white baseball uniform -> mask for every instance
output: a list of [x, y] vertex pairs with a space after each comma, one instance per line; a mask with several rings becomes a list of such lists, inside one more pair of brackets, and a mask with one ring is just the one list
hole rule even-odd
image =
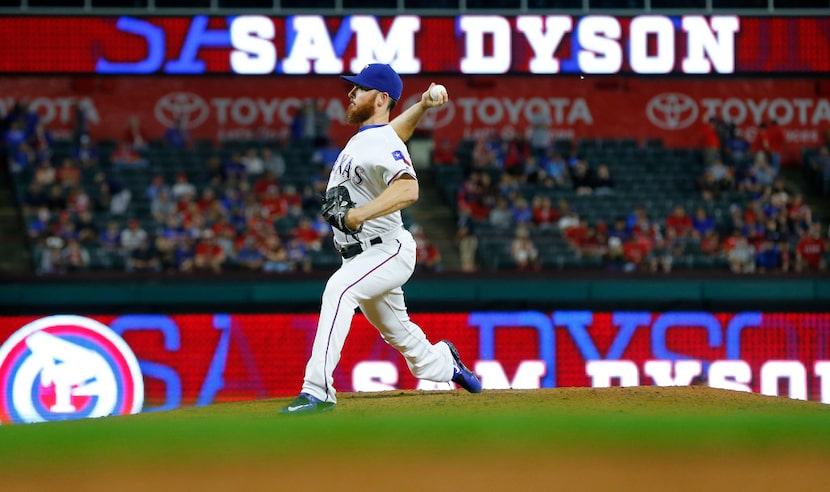
[[[415, 378], [447, 383], [453, 376], [453, 357], [445, 343], [430, 344], [421, 328], [409, 319], [401, 287], [413, 274], [416, 258], [416, 246], [412, 235], [403, 228], [400, 211], [365, 222], [360, 233], [350, 236], [334, 228], [335, 247], [339, 250], [359, 243], [364, 251], [348, 259], [344, 258], [342, 265], [328, 280], [323, 294], [321, 310], [311, 356], [307, 364], [302, 391], [327, 402], [336, 402], [336, 392], [333, 385], [333, 373], [340, 358], [356, 307], [360, 307], [361, 311], [387, 342], [401, 352]], [[327, 188], [344, 185], [347, 189], [358, 207], [376, 198], [395, 180], [404, 174], [416, 177], [407, 148], [389, 124], [364, 126], [351, 138], [334, 163]]]

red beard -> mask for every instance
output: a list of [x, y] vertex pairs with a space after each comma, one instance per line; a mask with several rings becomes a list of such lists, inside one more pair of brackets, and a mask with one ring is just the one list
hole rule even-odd
[[374, 110], [373, 101], [372, 101], [361, 104], [354, 103], [356, 105], [348, 107], [344, 116], [344, 121], [348, 124], [358, 125], [361, 124], [373, 116]]

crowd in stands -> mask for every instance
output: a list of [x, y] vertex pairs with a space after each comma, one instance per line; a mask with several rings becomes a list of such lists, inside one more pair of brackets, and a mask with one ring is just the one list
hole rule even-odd
[[[461, 152], [447, 140], [437, 143], [432, 162], [439, 169], [461, 167], [463, 180], [449, 195], [458, 214], [458, 246], [464, 271], [475, 271], [472, 252], [485, 237], [500, 239], [492, 241], [495, 247], [481, 257], [502, 255], [505, 260], [492, 266], [531, 270], [557, 264], [550, 257], [555, 254], [574, 265], [629, 272], [639, 271], [670, 272], [681, 262], [687, 267], [703, 266], [730, 270], [736, 273], [825, 270], [829, 251], [820, 219], [799, 191], [792, 189], [780, 175], [784, 133], [775, 120], [761, 124], [751, 142], [734, 125], [711, 116], [703, 119], [700, 146], [692, 152], [694, 159], [681, 162], [685, 173], [692, 167], [694, 186], [691, 200], [676, 199], [664, 216], [657, 209], [640, 205], [627, 209], [609, 209], [602, 204], [618, 194], [640, 193], [635, 199], [642, 204], [654, 190], [632, 184], [625, 190], [619, 188], [614, 173], [628, 174], [634, 170], [622, 165], [609, 166], [609, 152], [589, 159], [577, 142], [543, 142], [538, 133], [545, 121], [530, 126], [527, 138], [512, 131], [495, 131], [468, 144], [469, 152]], [[830, 156], [825, 143], [807, 163], [827, 192], [830, 181]], [[556, 238], [565, 240], [567, 251], [555, 252]], [[678, 166], [677, 162], [656, 162], [657, 166]], [[604, 216], [590, 213], [595, 207], [605, 211]], [[631, 199], [614, 204], [632, 204]], [[579, 209], [570, 204], [579, 199]]]
[[[432, 155], [433, 170], [457, 170], [461, 178], [449, 194], [458, 218], [455, 238], [462, 272], [472, 272], [487, 268], [531, 270], [576, 267], [624, 271], [670, 272], [681, 266], [720, 268], [738, 273], [825, 270], [828, 250], [825, 230], [812, 207], [780, 177], [783, 132], [773, 120], [759, 127], [751, 142], [735, 126], [715, 118], [703, 119], [700, 145], [687, 154], [681, 178], [694, 195], [694, 200], [678, 200], [667, 208], [650, 205], [649, 189], [637, 188], [644, 167], [630, 168], [618, 161], [624, 150], [632, 163], [645, 155], [637, 145], [598, 154], [579, 141], [551, 141], [549, 120], [541, 112], [532, 116], [526, 136], [508, 127], [467, 143], [439, 139]], [[318, 101], [309, 101], [298, 112], [285, 139], [231, 146], [194, 141], [179, 120], [159, 137], [145, 134], [137, 117], [125, 122], [124, 136], [117, 141], [95, 142], [90, 136], [83, 106], [77, 105], [71, 142], [55, 140], [46, 126], [21, 102], [3, 118], [3, 136], [9, 167], [15, 180], [37, 272], [45, 274], [96, 269], [122, 269], [132, 272], [221, 272], [225, 271], [302, 272], [334, 266], [339, 260], [330, 244], [330, 228], [319, 216], [319, 198], [328, 180], [328, 168], [340, 150], [327, 136], [329, 121]], [[443, 270], [441, 252], [418, 225], [410, 227], [418, 243], [418, 270], [437, 272]], [[827, 194], [830, 190], [830, 155], [826, 144], [805, 156], [805, 169]], [[300, 172], [284, 155], [292, 149], [308, 149]]]

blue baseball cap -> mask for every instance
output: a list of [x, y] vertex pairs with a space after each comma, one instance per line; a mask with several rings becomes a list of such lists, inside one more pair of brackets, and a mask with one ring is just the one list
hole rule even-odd
[[393, 100], [397, 101], [401, 98], [403, 84], [400, 77], [390, 65], [378, 63], [372, 63], [363, 68], [359, 74], [352, 76], [341, 76], [341, 78], [361, 87], [368, 89], [374, 89], [379, 91], [388, 93]]

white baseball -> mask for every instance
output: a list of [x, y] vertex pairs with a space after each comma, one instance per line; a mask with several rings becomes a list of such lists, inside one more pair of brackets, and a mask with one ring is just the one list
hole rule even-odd
[[438, 84], [432, 87], [429, 92], [430, 98], [436, 101], [441, 99], [442, 95], [446, 95], [447, 93], [445, 86]]

